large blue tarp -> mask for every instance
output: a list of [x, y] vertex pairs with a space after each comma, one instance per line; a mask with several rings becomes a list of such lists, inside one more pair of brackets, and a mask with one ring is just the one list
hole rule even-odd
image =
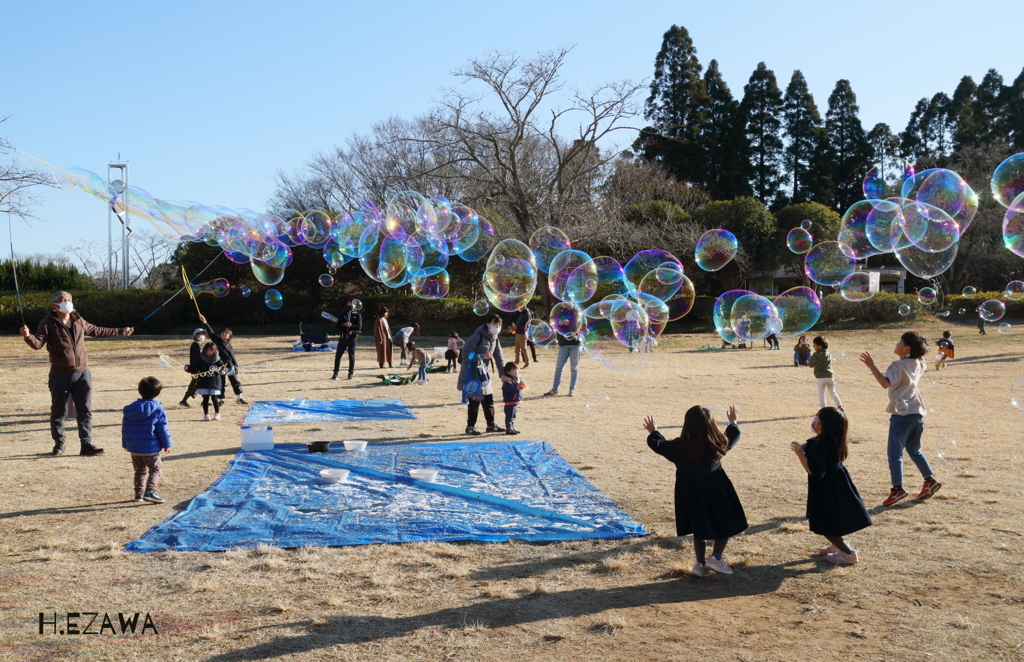
[[[379, 543], [468, 540], [497, 541], [514, 538], [538, 541], [594, 538], [617, 539], [647, 535], [641, 524], [634, 521], [563, 459], [548, 443], [539, 440], [498, 443], [427, 443], [374, 445], [361, 452], [309, 453], [304, 445], [282, 444], [269, 451], [239, 452], [211, 488], [193, 499], [187, 508], [154, 527], [126, 547], [129, 552], [212, 551], [255, 547], [262, 543], [278, 547], [333, 546]], [[331, 485], [321, 483], [319, 472], [329, 467], [350, 469], [348, 481]], [[440, 470], [436, 483], [429, 483], [409, 478], [409, 469], [432, 468]]]
[[257, 401], [252, 404], [240, 421], [240, 425], [262, 425], [295, 422], [344, 422], [370, 420], [388, 420], [415, 419], [413, 412], [398, 399], [365, 401], [355, 400], [304, 400], [300, 405], [292, 401]]

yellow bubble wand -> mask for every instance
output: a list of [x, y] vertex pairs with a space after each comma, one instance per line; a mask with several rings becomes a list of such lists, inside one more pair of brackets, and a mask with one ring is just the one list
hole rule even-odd
[[181, 269], [182, 277], [184, 281], [186, 289], [196, 308], [198, 316], [201, 316], [202, 314], [200, 310], [194, 293], [191, 285], [187, 276], [184, 266], [182, 266]]

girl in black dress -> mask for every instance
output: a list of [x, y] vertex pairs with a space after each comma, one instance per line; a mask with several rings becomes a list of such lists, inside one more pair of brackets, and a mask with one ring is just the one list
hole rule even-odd
[[829, 562], [839, 565], [853, 565], [859, 560], [856, 553], [842, 537], [870, 526], [872, 522], [861, 498], [843, 462], [848, 455], [847, 433], [848, 422], [844, 412], [832, 407], [820, 409], [811, 426], [816, 435], [804, 444], [792, 442], [791, 447], [808, 474], [807, 516], [810, 530], [826, 538], [831, 544], [819, 551]]
[[[744, 531], [748, 526], [742, 506], [731, 482], [721, 466], [721, 458], [739, 442], [740, 431], [737, 425], [738, 413], [735, 406], [731, 406], [727, 413], [729, 425], [723, 434], [710, 411], [702, 406], [695, 406], [686, 411], [681, 436], [669, 442], [658, 430], [653, 417], [645, 417], [644, 426], [650, 433], [647, 442], [650, 448], [676, 465], [675, 502], [675, 517], [678, 536], [693, 534], [696, 562], [690, 573], [700, 577], [708, 576], [711, 570], [725, 574], [732, 574], [732, 568], [723, 560], [723, 553], [729, 538]], [[714, 540], [712, 556], [706, 557], [706, 540]]]
[[[204, 421], [220, 420], [219, 405], [219, 399], [223, 392], [223, 383], [221, 375], [224, 370], [225, 364], [218, 353], [216, 345], [212, 342], [208, 342], [203, 348], [201, 357], [202, 363], [205, 367], [204, 371], [200, 372], [197, 381], [197, 393], [202, 396], [202, 405], [204, 413]], [[212, 402], [214, 413], [211, 418], [209, 409]]]

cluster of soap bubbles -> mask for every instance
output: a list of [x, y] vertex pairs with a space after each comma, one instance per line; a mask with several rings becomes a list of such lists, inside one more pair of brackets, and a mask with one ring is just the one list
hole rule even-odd
[[191, 289], [194, 294], [211, 294], [218, 298], [222, 298], [226, 296], [230, 293], [231, 287], [230, 283], [225, 279], [219, 278], [205, 283], [193, 285]]
[[772, 300], [747, 290], [733, 290], [718, 296], [713, 309], [713, 321], [717, 332], [726, 343], [735, 344], [760, 340], [772, 335], [787, 337], [798, 335], [807, 331], [817, 322], [821, 314], [821, 302], [816, 293], [808, 287], [796, 287], [782, 293]]
[[1007, 249], [1019, 256], [1024, 257], [1024, 153], [1020, 153], [1006, 159], [994, 171], [991, 181], [991, 190], [993, 197], [998, 203], [1007, 208], [1002, 228], [1004, 243]]

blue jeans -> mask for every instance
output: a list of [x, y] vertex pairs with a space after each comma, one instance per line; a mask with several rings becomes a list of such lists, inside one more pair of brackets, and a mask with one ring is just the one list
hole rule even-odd
[[565, 363], [568, 359], [570, 363], [571, 378], [570, 381], [570, 390], [576, 389], [579, 373], [579, 361], [581, 353], [581, 346], [559, 346], [556, 362], [552, 390], [557, 390], [559, 386], [562, 375], [562, 371]]
[[892, 415], [890, 419], [887, 452], [892, 484], [901, 486], [903, 482], [903, 454], [904, 448], [923, 476], [928, 478], [933, 472], [926, 458], [921, 450], [921, 440], [924, 428], [922, 415]]
[[418, 371], [417, 381], [421, 381], [426, 380], [426, 371], [427, 365], [420, 364]]

